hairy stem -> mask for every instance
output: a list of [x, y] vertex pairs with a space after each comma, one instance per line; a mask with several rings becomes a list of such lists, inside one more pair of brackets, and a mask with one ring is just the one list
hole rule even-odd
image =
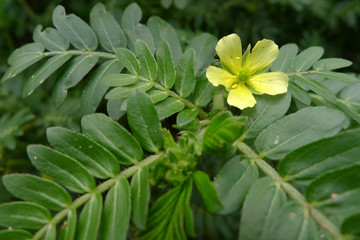
[[158, 89], [165, 92], [170, 96], [180, 101], [181, 101], [189, 108], [195, 109], [199, 111], [199, 116], [204, 119], [208, 117], [207, 116], [208, 114], [200, 108], [194, 105], [193, 103], [182, 97], [177, 94], [169, 89], [164, 88], [163, 86], [156, 82], [154, 82], [144, 77], [140, 76], [138, 76], [138, 80], [139, 79], [146, 82], [153, 83], [153, 86]]
[[290, 197], [299, 203], [310, 212], [311, 216], [316, 220], [316, 222], [326, 230], [338, 240], [344, 240], [344, 238], [339, 231], [339, 229], [321, 212], [315, 208], [305, 200], [305, 197], [294, 187], [290, 184], [285, 181], [282, 178], [275, 169], [274, 169], [267, 163], [258, 156], [249, 146], [242, 142], [237, 141], [236, 145], [239, 150], [248, 157], [252, 159], [259, 168], [268, 176], [274, 179], [284, 190]]
[[56, 214], [47, 224], [37, 231], [32, 240], [42, 239], [41, 238], [46, 232], [49, 226], [58, 224], [62, 220], [63, 220], [72, 209], [76, 209], [84, 204], [91, 199], [91, 197], [98, 193], [102, 193], [108, 190], [113, 186], [114, 186], [117, 181], [123, 177], [128, 178], [135, 174], [137, 170], [145, 166], [149, 165], [164, 157], [163, 151], [162, 153], [155, 155], [150, 156], [137, 164], [121, 172], [114, 177], [104, 182], [98, 186], [90, 192], [85, 194], [78, 198], [69, 205], [68, 208], [64, 209]]
[[48, 57], [58, 55], [76, 55], [74, 56], [81, 55], [92, 55], [97, 56], [102, 58], [111, 59], [115, 59], [117, 58], [115, 54], [103, 52], [93, 51], [95, 52], [76, 50], [70, 50], [66, 51], [56, 51], [41, 53], [46, 57]]
[[316, 71], [314, 70], [309, 70], [311, 71], [300, 72], [288, 73], [284, 73], [289, 77], [291, 77], [295, 75], [310, 75], [316, 73]]

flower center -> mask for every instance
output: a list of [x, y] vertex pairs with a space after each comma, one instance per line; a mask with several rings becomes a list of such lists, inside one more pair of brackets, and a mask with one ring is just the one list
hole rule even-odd
[[238, 82], [246, 82], [244, 81], [248, 80], [250, 74], [249, 73], [248, 69], [246, 68], [242, 68], [239, 72], [237, 76]]

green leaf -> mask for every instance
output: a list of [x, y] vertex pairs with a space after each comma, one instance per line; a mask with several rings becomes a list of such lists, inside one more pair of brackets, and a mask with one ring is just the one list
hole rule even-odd
[[33, 38], [35, 42], [39, 43], [45, 46], [45, 48], [49, 50], [50, 51], [66, 51], [69, 47], [70, 43], [60, 35], [60, 34], [56, 29], [52, 28], [47, 28], [42, 32], [41, 33], [42, 26], [38, 25], [35, 29], [33, 34]]
[[60, 234], [59, 236], [59, 240], [73, 240], [75, 235], [76, 226], [77, 220], [77, 213], [75, 208], [72, 209], [72, 210], [68, 212], [66, 221], [61, 228]]
[[155, 46], [154, 41], [152, 35], [150, 31], [147, 27], [140, 23], [138, 22], [140, 21], [142, 17], [142, 13], [140, 8], [137, 3], [132, 3], [125, 9], [122, 15], [121, 20], [121, 24], [122, 28], [126, 34], [128, 40], [127, 42], [130, 49], [134, 52], [135, 52], [135, 42], [139, 39], [140, 39], [147, 43], [151, 52], [154, 53], [155, 51]]
[[78, 224], [76, 230], [76, 235], [75, 239], [80, 240], [96, 240], [97, 238], [98, 232], [100, 225], [101, 216], [102, 210], [102, 197], [100, 193], [93, 195], [90, 200], [86, 203], [81, 212], [79, 216]]
[[284, 116], [289, 108], [291, 100], [290, 94], [282, 94], [274, 96], [262, 95], [257, 95], [256, 100], [257, 104], [252, 108], [248, 108], [243, 111], [243, 115], [249, 117], [251, 125], [250, 125], [245, 133], [245, 138], [250, 139], [254, 139], [265, 127], [279, 119]]
[[196, 236], [195, 228], [194, 223], [194, 219], [192, 211], [189, 203], [186, 203], [185, 208], [185, 229], [189, 237], [195, 238]]
[[182, 53], [181, 46], [176, 32], [174, 28], [168, 23], [160, 18], [156, 16], [151, 16], [147, 22], [147, 26], [150, 30], [152, 34], [155, 44], [155, 45], [158, 49], [162, 45], [164, 41], [168, 43], [169, 49], [171, 53], [172, 59], [175, 64], [177, 63]]
[[14, 77], [21, 72], [40, 60], [46, 56], [42, 54], [44, 53], [45, 48], [42, 44], [36, 43], [31, 43], [25, 45], [20, 48], [16, 49], [8, 58], [8, 63], [12, 66], [7, 70], [2, 78], [1, 82], [4, 82], [9, 79]]
[[360, 210], [359, 204], [360, 194], [360, 177], [359, 173], [360, 169], [360, 165], [354, 164], [333, 170], [323, 174], [310, 183], [305, 192], [305, 196], [308, 202], [313, 202], [314, 205], [327, 213], [339, 214], [344, 215], [353, 213]]
[[360, 91], [359, 93], [360, 87], [360, 83], [356, 83], [354, 84], [350, 84], [345, 87], [341, 92], [340, 97], [342, 99], [344, 99], [345, 103], [352, 105], [357, 105], [358, 107], [360, 100]]
[[72, 201], [70, 196], [67, 191], [57, 184], [53, 182], [46, 179], [31, 175], [23, 174], [10, 174], [3, 177], [3, 182], [6, 188], [11, 194], [20, 199], [37, 203], [49, 209], [54, 210], [60, 210], [70, 205]]
[[194, 109], [188, 109], [180, 112], [177, 116], [176, 122], [178, 127], [182, 127], [188, 124], [195, 119], [199, 112], [198, 110]]
[[332, 79], [343, 82], [350, 83], [356, 83], [360, 82], [360, 79], [354, 75], [345, 73], [334, 72], [323, 70], [318, 70], [320, 71], [315, 71], [314, 74], [327, 78]]
[[159, 117], [160, 120], [162, 120], [182, 110], [185, 106], [183, 102], [174, 98], [170, 97], [162, 101], [157, 103], [155, 106], [155, 108]]
[[115, 53], [118, 59], [125, 67], [128, 71], [135, 75], [140, 75], [140, 66], [138, 61], [135, 56], [129, 49], [125, 48], [117, 48], [116, 50], [115, 48]]
[[358, 213], [353, 215], [352, 215], [344, 220], [341, 225], [341, 232], [344, 234], [350, 234], [359, 236], [360, 234], [360, 230], [358, 226], [360, 225], [360, 214]]
[[168, 43], [164, 40], [158, 46], [156, 54], [158, 66], [158, 76], [160, 84], [164, 86], [167, 89], [169, 89], [174, 85], [175, 81], [175, 69]]
[[225, 215], [230, 213], [240, 208], [245, 197], [252, 184], [254, 183], [259, 176], [258, 169], [255, 164], [251, 163], [247, 160], [239, 161], [241, 159], [239, 157], [235, 157], [226, 163], [219, 172], [216, 176], [214, 180], [214, 185], [217, 190], [221, 202], [224, 207], [219, 213]]
[[103, 179], [113, 177], [120, 172], [120, 168], [117, 159], [106, 149], [89, 138], [83, 135], [64, 128], [58, 127], [47, 128], [47, 137], [49, 142], [51, 146], [60, 151], [75, 159], [81, 163], [92, 175], [98, 178]]
[[162, 6], [166, 9], [168, 9], [171, 5], [173, 0], [162, 0], [160, 1]]
[[192, 174], [192, 178], [197, 188], [200, 193], [203, 203], [206, 209], [211, 213], [216, 213], [220, 211], [223, 207], [223, 206], [216, 188], [215, 188], [213, 184], [210, 180], [209, 176], [205, 173], [201, 171], [196, 171]]
[[103, 114], [92, 114], [86, 116], [82, 118], [81, 123], [82, 129], [85, 134], [108, 149], [109, 151], [113, 153], [122, 164], [129, 165], [137, 162], [141, 160], [143, 156], [143, 152], [139, 143], [128, 131], [116, 122], [111, 119]]
[[269, 233], [271, 229], [271, 226], [275, 219], [281, 208], [286, 202], [286, 193], [281, 189], [280, 185], [275, 182], [272, 178], [268, 177], [264, 177], [255, 181], [247, 195], [243, 205], [241, 217], [239, 239], [250, 240], [264, 240], [268, 239]]
[[301, 52], [298, 56], [295, 57], [292, 68], [297, 72], [304, 71], [306, 71], [311, 68], [314, 63], [318, 60], [320, 59], [324, 52], [324, 50], [322, 47], [318, 47], [314, 46], [316, 47], [310, 47]]
[[29, 79], [27, 79], [24, 85], [23, 93], [23, 97], [25, 97], [29, 95], [53, 73], [67, 62], [71, 57], [71, 55], [65, 54], [63, 55], [58, 55], [54, 56], [49, 59], [33, 73]]
[[85, 50], [90, 51], [96, 49], [98, 45], [98, 41], [94, 32], [90, 27], [90, 26], [77, 16], [73, 14], [66, 15], [64, 7], [59, 5], [55, 8], [53, 12], [52, 19], [54, 25], [58, 30], [62, 36], [69, 40], [72, 45], [76, 48], [80, 50]]
[[195, 61], [195, 51], [192, 49], [188, 49], [180, 58], [180, 59], [176, 68], [176, 73], [175, 88], [178, 93], [179, 93], [180, 97], [186, 98], [187, 97], [192, 93], [195, 87], [196, 82], [194, 69]]
[[213, 153], [219, 153], [219, 151], [223, 151], [228, 150], [239, 137], [243, 134], [246, 129], [247, 123], [247, 118], [241, 117], [236, 117], [232, 116], [230, 112], [224, 112], [213, 118], [211, 122], [205, 131], [203, 138], [203, 149], [208, 152]]
[[352, 62], [345, 59], [337, 58], [327, 58], [317, 61], [313, 66], [313, 68], [316, 70], [333, 70], [343, 68], [352, 65]]
[[59, 108], [63, 103], [66, 97], [68, 89], [73, 87], [80, 82], [91, 69], [95, 66], [98, 61], [99, 57], [92, 55], [85, 55], [83, 56], [79, 56], [70, 62], [55, 84], [53, 92], [53, 97], [56, 107]]
[[122, 98], [124, 99], [118, 99], [108, 100], [107, 103], [107, 112], [109, 117], [116, 121], [118, 121], [121, 117], [125, 115], [126, 111], [126, 109], [123, 109], [123, 106], [126, 105], [126, 99]]
[[[255, 147], [260, 154], [260, 155], [265, 156], [270, 159], [275, 160], [283, 158], [286, 154], [295, 149], [320, 139], [333, 136], [342, 129], [345, 120], [345, 116], [340, 111], [324, 107], [309, 107], [298, 111], [298, 112], [288, 115], [267, 127], [258, 136], [255, 141]], [[324, 121], [324, 119], [331, 119], [331, 121]]]
[[3, 115], [0, 120], [0, 144], [3, 144], [8, 148], [12, 150], [16, 148], [16, 143], [15, 138], [23, 135], [22, 126], [32, 120], [35, 116], [26, 108], [23, 109], [18, 111], [13, 115], [7, 114]]
[[145, 93], [136, 89], [129, 97], [127, 103], [127, 112], [128, 122], [130, 127], [136, 138], [137, 138], [144, 149], [150, 152], [158, 152], [162, 148], [164, 143], [161, 124], [158, 116], [154, 106], [149, 96]]
[[157, 78], [157, 64], [149, 48], [145, 42], [141, 40], [137, 40], [135, 44], [135, 48], [136, 54], [140, 62], [141, 66], [141, 71], [143, 75], [147, 78], [152, 81], [155, 81]]
[[209, 82], [205, 75], [206, 74], [203, 74], [199, 76], [196, 82], [195, 90], [194, 91], [194, 103], [196, 106], [203, 107], [207, 105], [212, 99], [216, 88]]
[[0, 225], [6, 227], [18, 228], [33, 229], [38, 229], [47, 224], [52, 217], [49, 211], [45, 208], [37, 204], [28, 202], [13, 202], [9, 203], [4, 203], [0, 205]]
[[137, 81], [137, 77], [131, 74], [123, 74], [119, 73], [121, 74], [113, 74], [107, 75], [102, 79], [101, 80], [102, 84], [108, 86], [120, 87], [121, 86], [127, 86], [136, 82]]
[[179, 9], [183, 9], [187, 6], [188, 2], [188, 0], [174, 0], [175, 6]]
[[163, 91], [157, 90], [149, 90], [151, 91], [147, 91], [147, 93], [153, 102], [155, 104], [167, 98], [168, 97], [168, 93]]
[[13, 229], [11, 230], [4, 230], [0, 231], [0, 240], [10, 240], [8, 239], [15, 240], [25, 240], [30, 239], [33, 237], [32, 234], [27, 231], [19, 229]]
[[317, 231], [317, 227], [315, 221], [311, 218], [309, 213], [303, 209], [303, 208], [299, 203], [295, 202], [288, 202], [283, 206], [277, 216], [272, 225], [272, 231], [266, 239], [273, 240], [285, 240], [294, 239], [301, 240], [318, 239]]
[[286, 156], [280, 163], [278, 167], [278, 170], [281, 176], [290, 181], [298, 183], [307, 183], [313, 179], [328, 171], [347, 166], [347, 165], [355, 163], [360, 160], [356, 157], [360, 155], [360, 129], [355, 129], [340, 133], [333, 137], [321, 140], [304, 146], [295, 150]]
[[[192, 48], [193, 50], [194, 48], [196, 58], [195, 63], [195, 75], [198, 76], [209, 66], [213, 58], [216, 54], [215, 51], [215, 47], [218, 41], [216, 37], [208, 33], [202, 33], [192, 39], [187, 47], [187, 50]], [[178, 2], [177, 0], [175, 3]]]
[[320, 83], [309, 77], [296, 74], [295, 73], [294, 77], [299, 83], [304, 85], [327, 100], [332, 103], [336, 103], [337, 100], [335, 94], [325, 86]]
[[136, 83], [134, 84], [121, 87], [117, 87], [111, 90], [106, 94], [105, 98], [108, 99], [118, 99], [125, 98], [129, 97], [130, 94], [136, 90], [146, 91], [152, 88], [153, 87], [153, 83], [145, 82], [139, 82], [141, 83]]
[[131, 204], [130, 187], [128, 182], [126, 178], [122, 177], [115, 184], [109, 191], [106, 196], [104, 207], [103, 216], [103, 220], [101, 230], [101, 239], [113, 239], [126, 240], [129, 225], [130, 217]]
[[276, 72], [278, 71], [286, 73], [291, 71], [291, 66], [298, 52], [298, 47], [295, 43], [292, 43], [284, 45], [279, 49], [279, 55], [270, 68], [272, 72]]
[[11, 65], [21, 65], [25, 63], [32, 58], [40, 55], [44, 52], [45, 48], [42, 44], [38, 43], [28, 43], [30, 44], [26, 44], [12, 52], [8, 59], [8, 63]]
[[295, 83], [296, 82], [290, 81], [289, 84], [289, 90], [292, 96], [299, 100], [301, 102], [305, 104], [306, 105], [310, 105], [311, 103], [311, 98], [307, 92], [302, 88]]
[[131, 194], [132, 216], [132, 221], [137, 228], [142, 230], [145, 229], [146, 222], [147, 218], [150, 198], [150, 188], [148, 174], [148, 167], [143, 167], [138, 170], [134, 175], [131, 181]]
[[123, 69], [118, 60], [110, 60], [105, 62], [98, 68], [94, 72], [91, 76], [86, 86], [85, 87], [81, 96], [81, 111], [83, 115], [91, 113], [94, 113], [108, 89], [109, 88], [101, 83], [101, 79], [105, 76], [109, 74], [119, 73]]
[[91, 175], [86, 171], [82, 165], [75, 160], [59, 152], [47, 147], [40, 145], [29, 145], [27, 148], [28, 155], [33, 165], [40, 171], [53, 178], [54, 180], [63, 185], [73, 192], [80, 193], [88, 192], [95, 187], [95, 182]]
[[341, 102], [338, 101], [337, 104], [336, 104], [339, 109], [344, 112], [347, 116], [356, 121], [359, 123], [360, 123], [360, 115], [352, 110], [350, 106]]
[[189, 201], [190, 194], [192, 189], [192, 182], [191, 178], [187, 178], [182, 181], [177, 187], [168, 192], [157, 200], [151, 209], [150, 214], [145, 231], [142, 231], [140, 234], [141, 239], [148, 240], [156, 239], [161, 240], [173, 239], [182, 240], [186, 240], [186, 235], [184, 229], [184, 213], [187, 205]]
[[122, 47], [126, 47], [126, 38], [124, 33], [115, 19], [113, 15], [106, 11], [105, 6], [101, 3], [97, 3], [92, 9], [90, 13], [90, 22], [91, 26], [95, 31], [99, 39], [101, 45], [106, 51], [110, 52], [114, 52], [116, 48]]

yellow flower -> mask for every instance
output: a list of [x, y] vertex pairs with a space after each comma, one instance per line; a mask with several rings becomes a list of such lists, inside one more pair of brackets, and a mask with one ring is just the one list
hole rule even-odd
[[214, 86], [223, 85], [230, 91], [227, 100], [228, 104], [242, 109], [255, 106], [256, 101], [253, 94], [267, 94], [272, 95], [281, 94], [287, 92], [288, 84], [289, 79], [287, 75], [281, 72], [264, 72], [273, 62], [279, 54], [278, 46], [273, 41], [266, 39], [258, 41], [250, 53], [248, 49], [242, 56], [242, 47], [240, 37], [236, 34], [231, 34], [220, 39], [216, 47], [216, 52], [220, 59], [223, 69], [211, 66], [207, 70], [206, 75], [208, 79]]

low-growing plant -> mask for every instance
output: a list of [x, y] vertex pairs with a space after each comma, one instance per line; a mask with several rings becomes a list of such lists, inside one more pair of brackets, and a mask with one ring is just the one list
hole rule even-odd
[[[15, 50], [8, 59], [9, 67], [1, 82], [9, 82], [22, 71], [33, 70], [23, 85], [23, 97], [35, 94], [48, 79], [56, 109], [63, 107], [69, 91], [75, 88], [82, 89], [81, 96], [72, 96], [68, 111], [71, 124], [47, 128], [46, 135], [49, 146], [37, 144], [27, 146], [28, 158], [40, 174], [8, 174], [2, 178], [5, 188], [18, 200], [0, 204], [0, 225], [7, 228], [0, 232], [0, 239], [154, 239], [158, 240], [187, 239], [285, 239], [355, 239], [360, 236], [360, 167], [359, 163], [360, 145], [360, 80], [355, 74], [336, 71], [351, 65], [350, 61], [338, 58], [321, 59], [324, 49], [315, 45], [299, 53], [297, 44], [287, 44], [280, 48], [272, 41], [267, 39], [257, 42], [253, 48], [249, 45], [243, 53], [239, 35], [231, 34], [219, 40], [209, 33], [191, 34], [185, 38], [179, 38], [173, 26], [156, 16], [149, 18], [146, 24], [141, 24], [142, 12], [137, 4], [131, 4], [125, 9], [119, 23], [105, 8], [103, 4], [99, 3], [90, 11], [90, 25], [74, 14], [67, 14], [62, 6], [55, 7], [52, 17], [55, 28], [36, 27], [33, 37], [34, 41]], [[22, 134], [22, 127], [35, 117], [28, 111], [22, 110], [2, 117], [0, 123], [0, 143], [13, 150], [17, 138]], [[78, 124], [73, 124], [79, 113], [82, 117]]]

